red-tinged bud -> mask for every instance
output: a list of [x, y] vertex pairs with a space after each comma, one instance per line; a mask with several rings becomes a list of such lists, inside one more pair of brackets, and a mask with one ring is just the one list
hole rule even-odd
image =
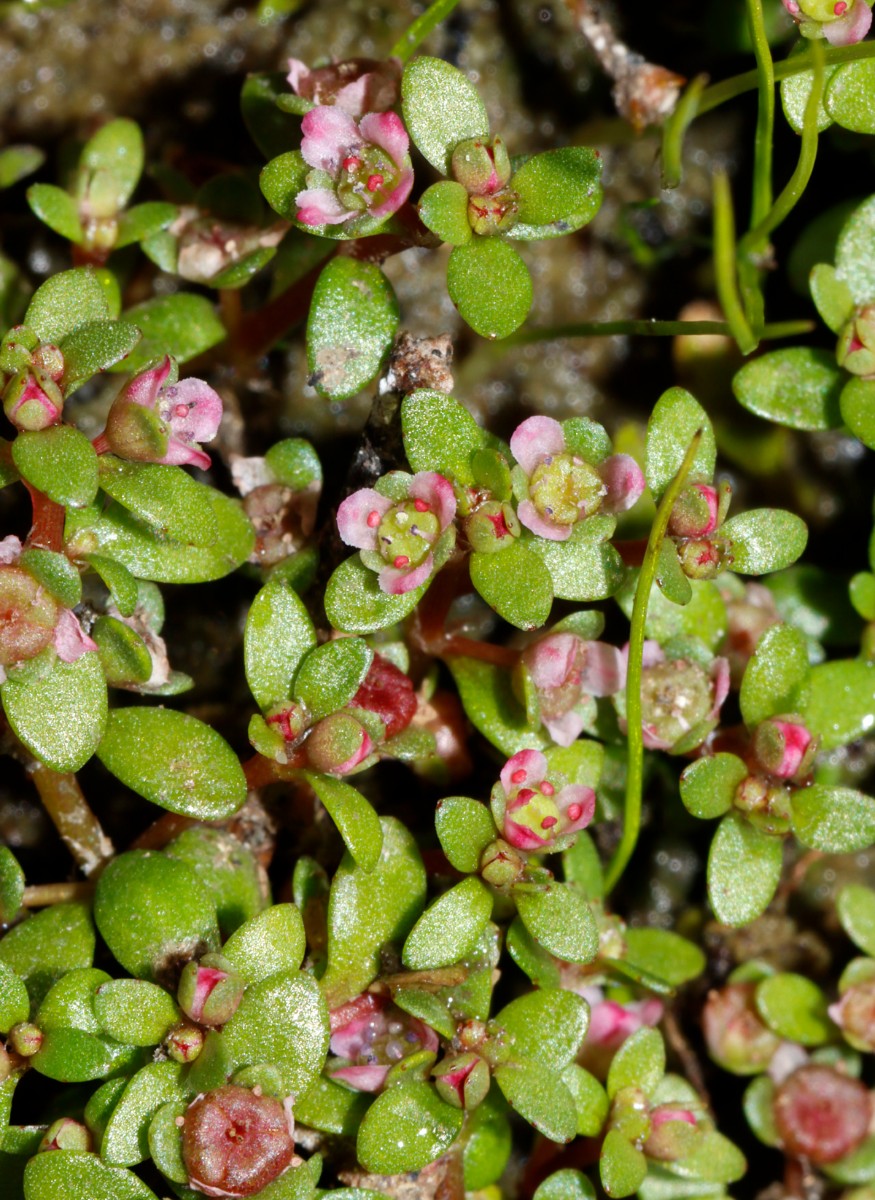
[[489, 553], [497, 552], [504, 549], [520, 536], [521, 527], [511, 504], [490, 501], [481, 505], [465, 522], [465, 531], [472, 549], [476, 552]]
[[207, 954], [198, 962], [189, 962], [181, 974], [178, 991], [178, 1002], [183, 1011], [194, 1021], [207, 1026], [217, 1026], [225, 1024], [238, 1008], [245, 988], [244, 980], [229, 961], [218, 954]]
[[740, 1075], [756, 1074], [765, 1071], [781, 1043], [779, 1037], [763, 1023], [754, 1004], [755, 983], [741, 983], [729, 985], [709, 993], [702, 1015], [703, 1030], [708, 1051], [713, 1060], [730, 1072]]
[[678, 557], [682, 569], [688, 578], [699, 580], [712, 580], [722, 571], [726, 553], [719, 544], [706, 538], [695, 538], [682, 543], [678, 548]]
[[753, 740], [753, 751], [759, 765], [770, 774], [780, 779], [800, 779], [809, 772], [819, 746], [819, 739], [815, 738], [798, 717], [774, 717], [762, 722], [757, 726]]
[[647, 1095], [642, 1089], [632, 1086], [619, 1089], [613, 1099], [610, 1114], [610, 1127], [621, 1133], [626, 1140], [642, 1145], [650, 1134], [650, 1108]]
[[33, 367], [41, 374], [56, 383], [60, 383], [64, 373], [65, 365], [63, 354], [59, 347], [50, 343], [43, 343], [34, 350], [32, 357]]
[[[756, 773], [744, 778], [735, 791], [733, 802], [736, 808], [748, 815], [772, 819], [780, 824], [791, 821], [791, 793], [786, 787], [776, 785]], [[787, 832], [782, 827], [774, 832]]]
[[33, 1022], [22, 1022], [12, 1027], [8, 1036], [8, 1043], [17, 1054], [25, 1058], [31, 1057], [39, 1051], [43, 1042], [43, 1033]]
[[39, 348], [40, 342], [38, 335], [31, 329], [24, 325], [19, 325], [8, 330], [0, 344], [0, 372], [10, 375], [14, 374], [30, 365], [33, 353]]
[[111, 451], [118, 456], [131, 461], [161, 462], [167, 454], [170, 440], [166, 424], [154, 409], [124, 398], [124, 393], [113, 404], [109, 412], [104, 436]]
[[172, 1030], [167, 1036], [164, 1043], [164, 1047], [169, 1057], [174, 1061], [185, 1064], [194, 1061], [200, 1054], [204, 1044], [204, 1034], [202, 1029], [197, 1025], [182, 1023]]
[[794, 1156], [806, 1158], [818, 1165], [836, 1162], [857, 1149], [867, 1136], [872, 1116], [872, 1101], [870, 1091], [859, 1081], [849, 1077], [834, 1067], [811, 1064], [795, 1070], [777, 1089], [773, 1107], [776, 1126], [785, 1151]]
[[491, 141], [481, 138], [466, 139], [455, 147], [451, 160], [451, 172], [454, 179], [463, 185], [471, 196], [490, 197], [504, 189], [511, 177], [512, 167], [509, 155], [501, 138], [497, 137]]
[[12, 565], [5, 565], [0, 568], [0, 667], [8, 667], [35, 656], [52, 642], [60, 611], [57, 603], [27, 571]]
[[272, 729], [281, 734], [284, 741], [290, 743], [296, 742], [306, 728], [307, 724], [306, 714], [302, 706], [287, 702], [283, 702], [268, 710], [265, 718], [266, 722]]
[[470, 197], [467, 212], [469, 223], [473, 232], [480, 236], [490, 236], [508, 231], [517, 223], [519, 203], [516, 193], [507, 188], [494, 194], [483, 195], [475, 194]]
[[703, 538], [710, 534], [718, 527], [718, 494], [716, 488], [703, 484], [691, 484], [683, 489], [672, 510], [667, 531], [671, 536], [683, 538]]
[[875, 977], [854, 984], [845, 990], [838, 1002], [829, 1008], [829, 1016], [842, 1030], [849, 1042], [857, 1049], [868, 1052], [875, 1051]]
[[491, 1077], [487, 1063], [475, 1053], [469, 1052], [446, 1058], [431, 1071], [439, 1094], [449, 1105], [471, 1111], [482, 1102], [489, 1090]]
[[3, 393], [3, 408], [10, 422], [22, 431], [40, 431], [57, 424], [61, 417], [64, 402], [62, 393], [55, 382], [44, 376], [38, 377], [26, 369], [21, 369], [8, 384]]
[[875, 305], [869, 305], [857, 311], [854, 317], [846, 324], [841, 333], [837, 349], [837, 360], [840, 365], [855, 375], [867, 377], [875, 374]]
[[61, 1118], [51, 1124], [41, 1140], [38, 1148], [39, 1152], [56, 1150], [79, 1151], [93, 1151], [93, 1139], [90, 1131], [85, 1125], [69, 1118]]
[[522, 877], [525, 867], [524, 859], [510, 844], [502, 839], [497, 839], [484, 850], [480, 863], [480, 873], [485, 882], [496, 888], [507, 888]]
[[211, 1197], [246, 1197], [255, 1195], [283, 1174], [295, 1161], [294, 1128], [290, 1104], [235, 1085], [225, 1085], [196, 1098], [186, 1111], [183, 1124], [182, 1153], [191, 1188]]
[[661, 1105], [650, 1111], [650, 1132], [642, 1149], [648, 1158], [662, 1162], [672, 1162], [687, 1156], [692, 1151], [699, 1136], [696, 1117], [690, 1110], [671, 1105]]
[[456, 1038], [463, 1051], [475, 1050], [483, 1044], [489, 1035], [489, 1029], [486, 1023], [480, 1019], [472, 1018], [458, 1026]]
[[379, 717], [385, 727], [385, 735], [387, 739], [394, 737], [408, 727], [417, 711], [417, 702], [412, 682], [409, 677], [385, 657], [375, 654], [369, 671], [350, 703], [351, 707], [360, 708]]
[[338, 775], [347, 774], [360, 765], [374, 750], [372, 739], [364, 726], [349, 713], [337, 712], [317, 723], [304, 744], [309, 765], [318, 771]]

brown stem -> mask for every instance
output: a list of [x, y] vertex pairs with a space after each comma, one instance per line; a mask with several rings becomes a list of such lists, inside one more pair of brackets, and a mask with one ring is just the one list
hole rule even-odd
[[184, 815], [167, 812], [146, 828], [130, 845], [128, 849], [145, 850], [161, 850], [176, 837], [196, 823], [195, 819]]
[[31, 529], [27, 539], [28, 546], [36, 546], [57, 552], [63, 551], [65, 516], [65, 510], [63, 506], [51, 500], [43, 493], [25, 483], [31, 498], [33, 514]]
[[439, 654], [440, 658], [459, 657], [473, 658], [513, 670], [519, 659], [519, 651], [503, 646], [495, 645], [462, 636], [446, 636]]
[[103, 868], [114, 855], [114, 848], [88, 804], [74, 774], [56, 772], [36, 761], [29, 769], [43, 804], [57, 830], [84, 874], [89, 877]]
[[248, 790], [254, 790], [272, 783], [289, 781], [297, 777], [297, 773], [307, 764], [302, 749], [294, 751], [287, 764], [280, 764], [257, 753], [248, 760], [242, 764], [247, 784]]
[[239, 288], [224, 288], [219, 290], [219, 305], [221, 317], [229, 335], [233, 340], [242, 318], [242, 300]]
[[24, 890], [22, 901], [24, 907], [29, 908], [47, 907], [59, 903], [72, 902], [90, 899], [94, 891], [94, 884], [90, 882], [68, 882], [30, 886]]
[[314, 288], [325, 263], [325, 259], [285, 291], [261, 308], [242, 316], [234, 333], [230, 353], [233, 360], [239, 362], [258, 358], [269, 350], [285, 334], [304, 319], [308, 312]]

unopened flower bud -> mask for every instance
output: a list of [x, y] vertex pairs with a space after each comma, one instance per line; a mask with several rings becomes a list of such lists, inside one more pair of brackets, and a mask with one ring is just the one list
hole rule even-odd
[[525, 864], [521, 855], [508, 843], [502, 839], [498, 839], [484, 849], [480, 863], [480, 872], [484, 880], [492, 886], [498, 888], [508, 887], [520, 878], [525, 868]]
[[610, 1127], [621, 1133], [623, 1137], [629, 1141], [642, 1143], [650, 1134], [650, 1115], [648, 1098], [643, 1090], [633, 1086], [620, 1089], [614, 1096], [610, 1114]]
[[810, 1063], [793, 1072], [777, 1089], [773, 1106], [775, 1123], [785, 1151], [797, 1157], [803, 1157], [818, 1165], [836, 1162], [857, 1149], [867, 1136], [872, 1116], [872, 1101], [870, 1093], [863, 1083], [844, 1074], [838, 1068]]
[[511, 505], [495, 501], [490, 501], [481, 505], [465, 522], [465, 529], [472, 551], [484, 553], [493, 553], [504, 549], [520, 536], [521, 526]]
[[379, 717], [384, 726], [386, 739], [394, 737], [409, 726], [417, 711], [417, 698], [411, 679], [390, 661], [380, 654], [375, 654], [371, 665], [365, 678], [350, 703], [350, 707], [362, 709]]
[[7, 331], [0, 344], [0, 372], [11, 375], [30, 365], [33, 353], [40, 345], [39, 337], [33, 330], [26, 326], [20, 325], [13, 327]]
[[799, 778], [808, 773], [819, 746], [819, 739], [814, 738], [800, 718], [773, 717], [757, 725], [753, 740], [753, 751], [759, 765], [771, 775], [781, 779]]
[[690, 1110], [673, 1105], [666, 1104], [657, 1107], [650, 1112], [651, 1127], [649, 1135], [643, 1147], [644, 1153], [648, 1158], [662, 1162], [672, 1162], [684, 1157], [690, 1153], [698, 1136], [698, 1129], [696, 1117]]
[[61, 1118], [52, 1123], [47, 1130], [39, 1144], [38, 1151], [64, 1150], [75, 1151], [91, 1151], [93, 1147], [93, 1140], [91, 1132], [85, 1125], [70, 1118]]
[[3, 408], [10, 422], [22, 431], [40, 431], [57, 423], [60, 419], [63, 407], [63, 395], [55, 382], [44, 376], [38, 377], [26, 369], [21, 369], [8, 384], [3, 393]]
[[180, 1007], [193, 1020], [202, 1025], [216, 1026], [225, 1024], [238, 1008], [244, 992], [244, 980], [229, 961], [218, 954], [207, 954], [198, 962], [189, 962], [181, 974], [177, 996]]
[[432, 1071], [438, 1093], [446, 1102], [454, 1107], [470, 1110], [480, 1104], [489, 1090], [491, 1078], [487, 1063], [475, 1053], [468, 1052], [446, 1058]]
[[285, 1172], [295, 1160], [294, 1129], [290, 1104], [239, 1086], [225, 1085], [196, 1098], [185, 1112], [182, 1141], [182, 1155], [192, 1189], [213, 1197], [247, 1197], [257, 1194]]
[[39, 1051], [42, 1045], [43, 1039], [42, 1031], [33, 1022], [22, 1022], [12, 1027], [8, 1036], [8, 1043], [17, 1054], [24, 1058], [31, 1057]]
[[838, 1002], [829, 1008], [829, 1017], [840, 1027], [850, 1043], [857, 1049], [870, 1052], [875, 1051], [875, 977], [854, 984], [845, 991]]
[[457, 145], [453, 152], [451, 162], [451, 172], [454, 179], [463, 185], [471, 196], [488, 197], [502, 190], [511, 178], [512, 170], [510, 158], [502, 139], [497, 137], [491, 141], [481, 138], [467, 139]]
[[281, 734], [285, 742], [296, 742], [307, 727], [307, 717], [303, 706], [289, 702], [283, 702], [267, 710], [265, 721], [272, 729]]
[[782, 834], [788, 832], [791, 815], [791, 795], [787, 788], [770, 782], [759, 774], [752, 774], [743, 779], [736, 789], [733, 800], [735, 807], [749, 816], [758, 818], [756, 823], [765, 828], [771, 823], [771, 831]]
[[65, 363], [63, 354], [59, 347], [50, 343], [43, 343], [33, 352], [32, 363], [38, 372], [56, 383], [60, 383], [64, 373]]
[[114, 402], [109, 412], [104, 436], [111, 451], [118, 456], [131, 461], [159, 462], [166, 456], [170, 440], [166, 424], [155, 409], [126, 399], [123, 392]]
[[683, 489], [672, 510], [667, 531], [671, 536], [683, 538], [704, 538], [717, 528], [718, 516], [718, 495], [716, 489], [704, 484], [691, 484]]
[[719, 574], [723, 566], [725, 553], [721, 546], [708, 538], [697, 538], [686, 541], [678, 547], [679, 562], [684, 573], [689, 578], [699, 580], [712, 580]]
[[469, 223], [473, 232], [480, 236], [489, 236], [505, 232], [514, 226], [518, 219], [518, 196], [508, 188], [494, 194], [485, 195], [475, 194], [470, 197], [467, 211]]
[[869, 376], [875, 373], [875, 305], [868, 305], [858, 311], [842, 330], [837, 348], [837, 360], [840, 366], [858, 376]]
[[183, 1023], [174, 1028], [167, 1036], [164, 1043], [164, 1047], [168, 1055], [172, 1060], [183, 1064], [194, 1061], [201, 1052], [204, 1042], [204, 1032], [198, 1025]]
[[702, 1015], [703, 1030], [708, 1051], [713, 1060], [730, 1072], [740, 1075], [757, 1074], [766, 1069], [780, 1045], [780, 1039], [761, 1019], [754, 1003], [755, 984], [751, 983], [731, 984], [709, 993]]
[[309, 764], [317, 771], [338, 775], [349, 773], [363, 762], [374, 751], [373, 743], [369, 733], [359, 721], [349, 713], [337, 712], [325, 718], [314, 727], [305, 743], [305, 748]]
[[473, 1017], [458, 1026], [456, 1038], [463, 1051], [467, 1052], [476, 1049], [482, 1045], [489, 1034], [489, 1029], [485, 1021]]

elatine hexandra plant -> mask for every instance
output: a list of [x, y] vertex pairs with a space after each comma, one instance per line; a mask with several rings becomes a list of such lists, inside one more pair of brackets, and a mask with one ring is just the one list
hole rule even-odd
[[[0, 273], [0, 387], [6, 423], [0, 443], [0, 747], [6, 759], [0, 814], [0, 1184], [4, 1200], [392, 1199], [412, 1194], [449, 1200], [673, 1200], [767, 1193], [864, 1200], [875, 1185], [875, 881], [874, 877], [875, 565], [868, 452], [875, 447], [875, 201], [850, 172], [875, 129], [867, 2], [725, 5], [719, 35], [666, 11], [639, 32], [655, 57], [663, 40], [692, 81], [650, 61], [587, 3], [569, 3], [565, 34], [545, 8], [530, 57], [519, 56], [522, 10], [493, 34], [509, 73], [524, 58], [556, 82], [549, 109], [519, 110], [544, 82], [485, 67], [489, 14], [435, 0], [392, 44], [337, 58], [310, 10], [262, 3], [254, 19], [280, 70], [246, 77], [240, 107], [256, 152], [225, 127], [214, 142], [173, 115], [177, 150], [161, 146], [171, 116], [143, 128], [123, 114], [90, 127], [59, 182], [38, 180], [13, 197]], [[576, 339], [611, 336], [633, 348], [622, 373], [593, 375], [615, 405], [582, 395]], [[696, 118], [756, 90], [756, 123], [713, 136]], [[613, 81], [617, 118], [579, 62], [571, 89], [560, 84], [585, 37]], [[46, 162], [39, 146], [0, 150], [0, 186], [12, 188]], [[835, 208], [797, 210], [821, 155]], [[681, 320], [642, 320], [629, 297], [648, 294], [684, 310]], [[808, 319], [766, 322], [767, 306], [798, 310], [808, 292], [828, 334]], [[752, 52], [755, 70], [719, 79], [727, 55]], [[647, 172], [657, 131], [668, 202]], [[740, 1116], [725, 1074], [747, 1077]], [[660, 335], [673, 337], [673, 361], [649, 349]], [[590, 319], [600, 287], [607, 321]]]

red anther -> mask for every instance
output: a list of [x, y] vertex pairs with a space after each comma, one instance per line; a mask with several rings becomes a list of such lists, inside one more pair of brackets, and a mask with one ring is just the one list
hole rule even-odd
[[518, 799], [524, 802], [530, 800], [535, 794], [533, 790], [529, 788], [522, 788], [518, 794]]
[[521, 768], [513, 772], [511, 776], [511, 781], [516, 784], [520, 784], [526, 781], [527, 775], [525, 769]]
[[844, 14], [848, 7], [847, 3], [843, 0], [839, 0], [839, 2], [834, 5], [834, 13], [836, 16], [840, 16]]
[[429, 511], [429, 505], [424, 500], [420, 499], [416, 499], [414, 502], [414, 506], [417, 512], [423, 513]]
[[547, 781], [543, 781], [540, 786], [540, 790], [542, 794], [549, 797], [555, 794], [555, 787]]
[[374, 510], [368, 514], [366, 523], [369, 528], [376, 528], [380, 523], [380, 515], [378, 511]]
[[550, 829], [558, 823], [558, 818], [554, 816], [546, 816], [541, 822], [541, 827], [544, 829]]
[[570, 821], [573, 822], [577, 821], [580, 817], [583, 811], [582, 805], [573, 802], [568, 808], [566, 814]]
[[344, 170], [351, 172], [359, 169], [362, 164], [362, 160], [356, 156], [352, 155], [344, 159], [342, 163]]
[[397, 555], [393, 561], [394, 568], [402, 568], [408, 566], [410, 561], [409, 557], [404, 555]]
[[174, 411], [174, 415], [179, 418], [183, 418], [187, 416], [189, 411], [189, 406], [185, 404], [181, 403], [175, 406]]
[[380, 174], [374, 174], [370, 176], [369, 175], [366, 186], [368, 191], [372, 193], [379, 189], [384, 184], [384, 177]]

